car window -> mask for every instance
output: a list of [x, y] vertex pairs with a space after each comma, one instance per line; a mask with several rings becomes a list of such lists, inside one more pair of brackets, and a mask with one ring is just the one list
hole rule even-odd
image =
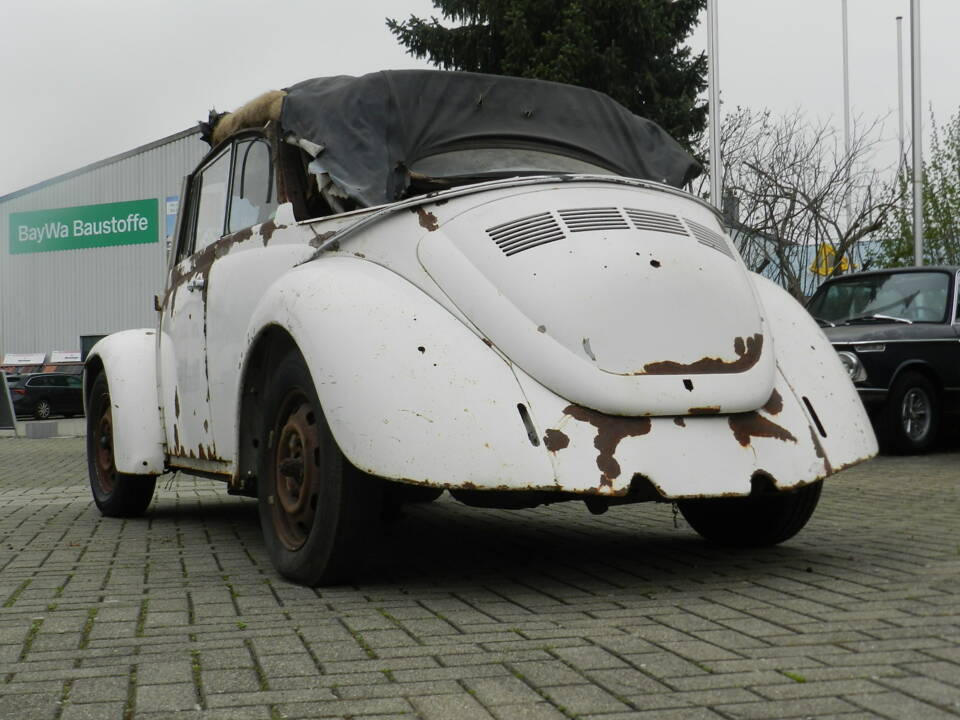
[[234, 149], [234, 166], [231, 190], [230, 215], [228, 225], [228, 232], [232, 232], [265, 222], [272, 218], [277, 205], [273, 176], [270, 146], [265, 140], [258, 138], [239, 141]]
[[82, 385], [81, 378], [74, 376], [70, 376], [66, 378], [66, 383], [68, 387], [75, 388], [80, 388]]
[[58, 387], [66, 387], [67, 385], [66, 378], [61, 376], [57, 376], [50, 379], [51, 380], [50, 385]]
[[29, 387], [44, 387], [48, 385], [48, 378], [44, 377], [36, 377], [29, 380], [26, 385]]
[[819, 290], [809, 304], [808, 309], [815, 318], [835, 323], [876, 318], [891, 317], [914, 322], [944, 322], [949, 316], [948, 296], [950, 276], [942, 272], [904, 272], [861, 276], [829, 283]]
[[228, 149], [206, 167], [195, 177], [193, 192], [197, 200], [194, 228], [193, 252], [197, 252], [222, 237], [224, 233], [224, 221], [230, 165], [230, 153]]

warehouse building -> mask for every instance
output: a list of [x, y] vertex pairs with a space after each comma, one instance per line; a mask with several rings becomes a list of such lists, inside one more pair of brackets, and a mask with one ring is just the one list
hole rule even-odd
[[153, 295], [162, 291], [166, 272], [168, 238], [172, 235], [183, 177], [192, 170], [209, 149], [194, 127], [122, 154], [0, 197], [0, 358], [4, 363], [43, 356], [48, 364], [55, 353], [82, 353], [99, 337], [123, 329], [156, 326]]

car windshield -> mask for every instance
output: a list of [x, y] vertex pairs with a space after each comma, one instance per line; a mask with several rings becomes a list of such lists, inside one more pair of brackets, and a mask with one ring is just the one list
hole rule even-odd
[[808, 304], [808, 311], [822, 324], [849, 324], [861, 322], [945, 322], [949, 289], [949, 275], [941, 272], [905, 272], [862, 276], [834, 281], [821, 287]]

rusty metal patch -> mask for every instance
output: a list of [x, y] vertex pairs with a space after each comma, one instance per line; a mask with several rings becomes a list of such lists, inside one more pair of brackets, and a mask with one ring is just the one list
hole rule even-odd
[[783, 398], [775, 388], [772, 392], [770, 397], [762, 409], [768, 413], [768, 414], [775, 415], [779, 414], [783, 409]]
[[729, 361], [718, 358], [705, 357], [692, 363], [680, 363], [673, 361], [663, 361], [651, 363], [644, 365], [644, 372], [638, 374], [667, 375], [700, 374], [727, 374], [743, 372], [753, 367], [759, 360], [761, 356], [763, 343], [763, 333], [758, 333], [748, 338], [738, 337], [734, 339], [734, 351], [737, 356], [737, 360]]
[[721, 410], [720, 406], [706, 406], [704, 407], [699, 407], [689, 408], [688, 412], [691, 415], [715, 415], [720, 414]]
[[557, 452], [568, 447], [570, 442], [569, 437], [561, 431], [556, 429], [548, 429], [545, 434], [543, 440], [544, 446], [551, 452]]
[[276, 230], [284, 228], [286, 226], [278, 225], [272, 220], [268, 220], [260, 226], [260, 234], [262, 238], [263, 246], [266, 247]]
[[764, 417], [757, 412], [750, 412], [733, 414], [729, 416], [729, 425], [739, 443], [744, 447], [750, 446], [751, 438], [771, 438], [783, 441], [796, 443], [797, 439], [785, 428]]
[[[310, 247], [318, 248], [327, 240], [331, 237], [336, 234], [336, 231], [330, 231], [323, 233], [314, 233], [314, 238], [309, 241]], [[340, 248], [339, 247], [330, 248], [335, 250]]]
[[418, 219], [420, 226], [430, 232], [436, 231], [439, 227], [438, 221], [435, 215], [421, 206], [419, 206], [410, 209], [418, 216]]
[[680, 427], [686, 427], [686, 423], [683, 417], [678, 416], [673, 418], [673, 420], [674, 424]]
[[648, 434], [651, 429], [651, 419], [647, 417], [625, 417], [608, 415], [578, 405], [569, 405], [563, 412], [577, 420], [591, 424], [597, 429], [597, 435], [594, 441], [594, 447], [598, 450], [597, 465], [601, 472], [600, 485], [604, 487], [613, 487], [613, 479], [620, 476], [621, 468], [614, 455], [620, 441], [627, 437], [635, 437]]

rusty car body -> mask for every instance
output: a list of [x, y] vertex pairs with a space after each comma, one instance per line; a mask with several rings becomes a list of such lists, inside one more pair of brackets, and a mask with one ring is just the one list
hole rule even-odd
[[91, 486], [97, 505], [106, 515], [131, 516], [147, 509], [157, 475], [176, 469], [224, 480], [232, 492], [258, 497], [266, 547], [280, 574], [305, 584], [333, 583], [349, 576], [387, 506], [448, 492], [466, 504], [517, 508], [579, 498], [596, 514], [612, 505], [643, 501], [675, 502], [701, 536], [724, 543], [772, 545], [800, 531], [816, 505], [823, 479], [876, 453], [875, 438], [858, 396], [830, 344], [804, 309], [779, 288], [746, 269], [712, 207], [679, 189], [700, 171], [696, 163], [658, 127], [593, 91], [541, 81], [434, 71], [389, 71], [356, 78], [321, 78], [265, 95], [230, 115], [213, 114], [205, 126], [212, 152], [186, 180], [166, 288], [157, 301], [158, 327], [109, 335], [89, 353], [85, 377]]

